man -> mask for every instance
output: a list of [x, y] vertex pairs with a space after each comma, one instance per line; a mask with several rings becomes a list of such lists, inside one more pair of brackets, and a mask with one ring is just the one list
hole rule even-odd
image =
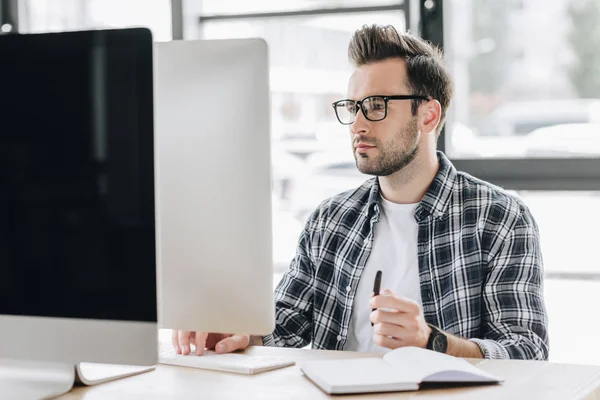
[[[174, 331], [172, 340], [178, 352], [189, 355], [193, 343], [199, 356], [208, 347], [227, 353], [254, 344], [274, 346], [303, 347], [310, 343], [316, 349], [383, 351], [404, 346], [416, 346], [463, 357], [510, 358], [547, 360], [548, 354], [547, 318], [543, 295], [543, 270], [537, 225], [526, 206], [517, 198], [492, 185], [457, 171], [446, 157], [435, 148], [452, 97], [453, 87], [439, 51], [420, 39], [407, 34], [399, 34], [393, 27], [366, 26], [355, 33], [349, 46], [349, 57], [355, 68], [349, 82], [347, 98], [333, 104], [339, 122], [348, 125], [357, 168], [363, 173], [376, 176], [359, 187], [325, 200], [310, 217], [300, 237], [296, 256], [276, 289], [276, 327], [273, 333], [263, 338], [244, 335], [227, 335]], [[378, 270], [382, 270], [382, 285], [387, 289], [377, 296], [372, 295], [374, 278]]]

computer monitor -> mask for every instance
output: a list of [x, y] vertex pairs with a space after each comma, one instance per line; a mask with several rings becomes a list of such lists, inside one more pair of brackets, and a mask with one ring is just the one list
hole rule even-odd
[[[157, 362], [157, 322], [154, 178], [152, 37], [148, 29], [136, 29], [0, 36], [0, 242], [0, 358], [0, 392], [10, 398], [18, 396], [24, 384], [32, 398], [46, 397], [73, 386], [74, 364], [86, 362], [151, 366]], [[30, 365], [36, 372], [23, 373]], [[46, 381], [36, 387], [35, 379]], [[95, 376], [101, 380], [111, 377]]]
[[157, 154], [157, 204], [159, 271], [159, 327], [172, 329], [230, 333], [265, 334], [273, 332], [274, 322], [271, 191], [270, 122], [268, 54], [266, 43], [260, 39], [238, 39], [234, 40], [208, 40], [155, 43], [155, 113]]

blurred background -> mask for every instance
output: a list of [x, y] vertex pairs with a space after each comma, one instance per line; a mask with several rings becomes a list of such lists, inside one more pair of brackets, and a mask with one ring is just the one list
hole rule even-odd
[[347, 127], [338, 124], [330, 103], [344, 97], [351, 70], [347, 60], [347, 45], [353, 31], [364, 24], [390, 24], [426, 38], [443, 49], [456, 84], [456, 94], [439, 146], [452, 160], [458, 168], [515, 192], [530, 207], [540, 226], [546, 275], [545, 292], [550, 320], [551, 361], [600, 365], [600, 348], [592, 346], [600, 330], [596, 305], [600, 303], [600, 262], [593, 250], [600, 236], [600, 0], [282, 0], [10, 0], [4, 3], [2, 12], [17, 15], [18, 24], [2, 24], [1, 31], [40, 32], [112, 27], [148, 26], [157, 40], [263, 37], [270, 45], [271, 87], [275, 284], [280, 278], [294, 254], [299, 233], [309, 213], [325, 198], [360, 185], [366, 178], [355, 169]]

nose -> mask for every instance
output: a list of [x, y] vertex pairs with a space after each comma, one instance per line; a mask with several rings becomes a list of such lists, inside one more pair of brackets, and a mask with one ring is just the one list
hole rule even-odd
[[367, 134], [369, 130], [370, 121], [366, 119], [363, 113], [362, 108], [359, 108], [354, 121], [350, 126], [351, 133], [355, 135], [360, 134]]

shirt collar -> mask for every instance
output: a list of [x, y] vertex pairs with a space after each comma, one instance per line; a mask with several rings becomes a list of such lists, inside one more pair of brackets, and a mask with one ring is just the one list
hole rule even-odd
[[[448, 206], [451, 194], [456, 180], [457, 172], [455, 168], [450, 161], [442, 152], [438, 151], [437, 154], [439, 162], [439, 169], [427, 192], [416, 208], [415, 215], [418, 220], [425, 218], [431, 214], [435, 219], [443, 216]], [[380, 200], [379, 202], [380, 190], [378, 179], [373, 178], [368, 200], [368, 209], [370, 215], [376, 209], [379, 214]]]

